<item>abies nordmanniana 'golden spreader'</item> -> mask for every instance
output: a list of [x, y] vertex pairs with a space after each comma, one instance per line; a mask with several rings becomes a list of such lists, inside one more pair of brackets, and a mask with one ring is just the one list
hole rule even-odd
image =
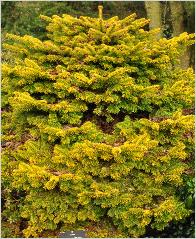
[[12, 58], [2, 66], [3, 74], [2, 86], [3, 96], [3, 137], [4, 145], [2, 169], [3, 179], [3, 215], [6, 225], [10, 223], [15, 234], [27, 237], [49, 237], [55, 232], [77, 229], [86, 229], [88, 237], [138, 237], [144, 235], [147, 227], [163, 230], [170, 222], [180, 220], [188, 216], [191, 212], [179, 195], [185, 175], [192, 173], [192, 157], [194, 149], [193, 127], [194, 119], [189, 110], [193, 107], [194, 95], [193, 70], [189, 68], [184, 70], [179, 68], [178, 60], [184, 48], [193, 43], [193, 35], [185, 33], [171, 39], [157, 39], [157, 30], [147, 31], [148, 19], [135, 19], [135, 13], [120, 21], [117, 16], [107, 20], [85, 17], [75, 18], [68, 15], [48, 17], [42, 16], [48, 23], [48, 38], [44, 42], [27, 35], [23, 37], [7, 34], [9, 40], [4, 46], [12, 54]]

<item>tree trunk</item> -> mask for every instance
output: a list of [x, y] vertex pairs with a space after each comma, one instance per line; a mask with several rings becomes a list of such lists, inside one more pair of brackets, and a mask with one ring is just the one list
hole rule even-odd
[[[169, 2], [170, 6], [172, 21], [173, 32], [173, 36], [176, 36], [180, 34], [185, 31], [184, 22], [184, 11], [183, 7], [182, 2], [175, 1], [171, 1]], [[180, 62], [181, 62], [180, 64], [183, 69], [185, 69], [189, 67], [190, 61], [190, 49], [186, 49], [182, 56], [181, 55]]]
[[159, 1], [153, 1], [155, 2], [149, 1], [145, 1], [145, 7], [147, 15], [147, 16], [151, 21], [149, 25], [150, 29], [156, 28], [160, 28], [160, 32], [158, 36], [158, 38], [161, 38], [162, 34], [162, 17], [161, 6], [161, 2]]

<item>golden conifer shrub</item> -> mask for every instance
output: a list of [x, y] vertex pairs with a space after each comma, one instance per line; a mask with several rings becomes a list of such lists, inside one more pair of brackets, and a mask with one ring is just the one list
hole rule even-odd
[[122, 20], [114, 17], [107, 20], [87, 17], [74, 18], [68, 15], [48, 17], [42, 16], [48, 23], [48, 39], [43, 41], [30, 36], [7, 35], [8, 40], [4, 47], [12, 52], [12, 60], [3, 64], [2, 68], [3, 72], [2, 88], [3, 96], [3, 159], [2, 166], [3, 182], [3, 219], [13, 233], [10, 237], [17, 235], [25, 237], [47, 237], [64, 230], [83, 229], [87, 231], [87, 235], [95, 237], [140, 237], [145, 235], [147, 226], [161, 231], [171, 222], [180, 220], [192, 213], [178, 193], [184, 185], [184, 176], [193, 174], [194, 128], [194, 116], [190, 113], [194, 103], [194, 76], [192, 68], [181, 70], [178, 65], [178, 59], [185, 48], [193, 43], [193, 35], [185, 33], [171, 39], [157, 39], [157, 30], [147, 30], [149, 20], [136, 18], [135, 13]]

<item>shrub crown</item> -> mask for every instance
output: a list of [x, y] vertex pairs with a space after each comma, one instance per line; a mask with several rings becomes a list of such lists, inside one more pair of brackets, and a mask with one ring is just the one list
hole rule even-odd
[[[72, 228], [86, 228], [97, 223], [102, 229], [95, 235], [91, 231], [88, 235], [99, 237], [136, 237], [144, 235], [147, 226], [161, 230], [170, 222], [179, 220], [189, 215], [190, 211], [178, 195], [178, 190], [183, 186], [183, 177], [190, 172], [194, 144], [193, 133], [194, 115], [184, 113], [193, 106], [194, 96], [194, 77], [192, 68], [183, 70], [178, 67], [178, 58], [185, 47], [193, 43], [193, 35], [185, 33], [171, 39], [157, 39], [157, 29], [148, 31], [147, 26], [150, 20], [142, 19], [135, 20], [135, 13], [122, 20], [115, 17], [107, 20], [85, 17], [75, 18], [68, 15], [48, 17], [42, 16], [48, 23], [48, 40], [42, 41], [27, 35], [22, 37], [8, 34], [10, 41], [4, 46], [12, 52], [13, 59], [3, 65], [3, 104], [4, 110], [3, 125], [5, 145], [3, 167], [3, 185], [9, 187], [4, 214], [9, 220], [15, 222], [25, 221], [24, 237], [36, 237], [48, 232]], [[13, 190], [20, 196], [17, 202], [13, 195]], [[109, 231], [114, 225], [117, 230]], [[15, 210], [14, 216], [9, 212]]]

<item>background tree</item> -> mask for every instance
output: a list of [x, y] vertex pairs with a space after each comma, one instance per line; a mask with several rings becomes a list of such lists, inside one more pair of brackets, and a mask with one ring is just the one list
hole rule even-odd
[[153, 1], [155, 2], [149, 1], [145, 1], [145, 7], [147, 15], [147, 17], [151, 20], [149, 25], [150, 29], [159, 28], [160, 28], [160, 33], [158, 35], [159, 38], [161, 38], [163, 29], [162, 26], [162, 9], [161, 2], [159, 1]]
[[[173, 34], [171, 35], [176, 36], [177, 36], [181, 33], [185, 31], [186, 29], [184, 22], [185, 21], [184, 16], [185, 14], [183, 6], [183, 2], [170, 1], [169, 4], [170, 4], [171, 14], [172, 24]], [[183, 55], [182, 54], [181, 61], [181, 67], [185, 68], [186, 69], [190, 64], [190, 49], [187, 49]]]

